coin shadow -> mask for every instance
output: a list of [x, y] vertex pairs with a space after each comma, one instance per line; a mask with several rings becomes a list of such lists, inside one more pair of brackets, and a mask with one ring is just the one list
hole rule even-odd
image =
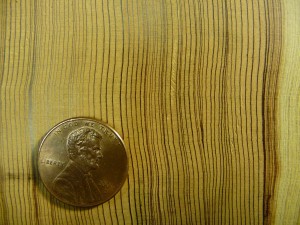
[[50, 194], [50, 193], [46, 188], [41, 180], [38, 170], [37, 162], [38, 160], [38, 152], [41, 141], [42, 143], [43, 138], [42, 137], [34, 147], [33, 146], [32, 153], [32, 167], [33, 175], [32, 173], [33, 186], [35, 190], [36, 194], [34, 196], [36, 202], [38, 201], [37, 199], [37, 195], [41, 196], [44, 200], [50, 202], [50, 204], [65, 210], [78, 211], [88, 210], [94, 207], [78, 207], [66, 204], [62, 202]]

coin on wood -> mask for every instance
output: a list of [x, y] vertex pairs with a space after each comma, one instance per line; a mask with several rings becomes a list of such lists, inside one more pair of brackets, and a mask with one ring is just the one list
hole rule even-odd
[[116, 131], [107, 125], [96, 120], [87, 118], [72, 118], [62, 122], [55, 126], [46, 134], [41, 143], [39, 148], [38, 163], [38, 168], [41, 179], [49, 192], [63, 202], [74, 206], [89, 207], [104, 203], [113, 197], [121, 188], [127, 178], [128, 168], [128, 161], [123, 141]]

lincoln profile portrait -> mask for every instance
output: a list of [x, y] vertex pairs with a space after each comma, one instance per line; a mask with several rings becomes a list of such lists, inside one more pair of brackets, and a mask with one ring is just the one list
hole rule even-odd
[[63, 199], [76, 204], [85, 204], [92, 203], [101, 199], [101, 194], [97, 185], [90, 172], [99, 168], [103, 156], [100, 145], [102, 137], [98, 132], [91, 128], [87, 127], [83, 127], [75, 130], [70, 133], [67, 139], [67, 151], [70, 160], [64, 169], [56, 177], [53, 182], [53, 189], [55, 193]]

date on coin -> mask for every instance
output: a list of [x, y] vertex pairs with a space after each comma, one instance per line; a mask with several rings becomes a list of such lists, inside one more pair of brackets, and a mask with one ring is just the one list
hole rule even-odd
[[96, 120], [87, 118], [72, 118], [59, 123], [46, 134], [39, 147], [38, 164], [38, 168], [41, 179], [48, 191], [61, 201], [74, 206], [89, 207], [104, 203], [113, 197], [121, 188], [127, 178], [128, 168], [128, 161], [123, 141], [114, 129]]

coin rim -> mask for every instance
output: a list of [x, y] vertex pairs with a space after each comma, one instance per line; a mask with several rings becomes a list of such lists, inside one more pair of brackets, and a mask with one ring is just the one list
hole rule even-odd
[[[109, 201], [110, 200], [119, 192], [128, 178], [128, 174], [129, 166], [128, 157], [125, 144], [122, 138], [114, 128], [113, 128], [109, 125], [108, 124], [96, 119], [87, 117], [73, 117], [68, 119], [67, 119], [60, 122], [51, 128], [44, 136], [41, 141], [39, 145], [38, 154], [38, 158], [37, 162], [38, 172], [44, 186], [48, 192], [61, 202], [65, 204], [71, 205], [77, 207], [89, 208], [95, 206], [102, 204]], [[120, 186], [111, 196], [111, 197], [104, 201], [99, 201], [101, 202], [94, 203], [87, 205], [74, 204], [74, 203], [67, 201], [61, 199], [54, 194], [53, 193], [46, 185], [42, 177], [40, 170], [40, 162], [39, 164], [40, 157], [40, 153], [44, 143], [47, 138], [52, 132], [54, 130], [58, 127], [67, 122], [75, 121], [76, 120], [88, 120], [105, 126], [111, 130], [118, 138], [122, 144], [124, 149], [127, 161], [126, 170], [125, 174], [127, 175], [125, 177], [120, 184]]]

